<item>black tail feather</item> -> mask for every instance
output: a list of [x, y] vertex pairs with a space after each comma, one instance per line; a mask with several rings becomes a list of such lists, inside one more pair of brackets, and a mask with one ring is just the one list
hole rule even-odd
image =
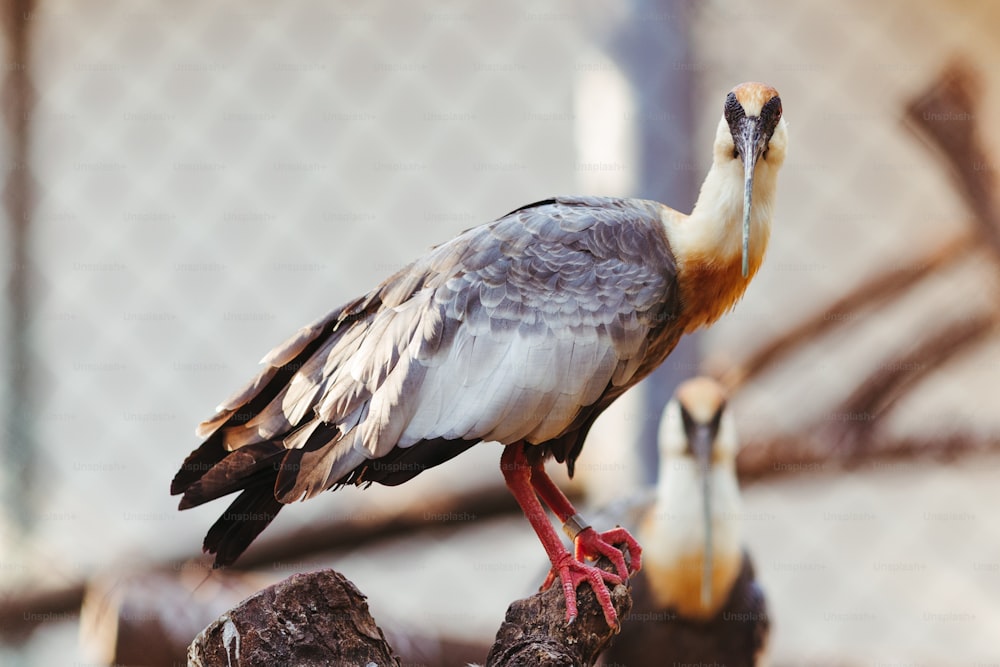
[[196, 506], [258, 484], [261, 478], [268, 478], [271, 483], [273, 495], [273, 482], [277, 477], [281, 459], [288, 452], [282, 446], [269, 442], [249, 445], [229, 453], [227, 457], [202, 474], [200, 479], [186, 487], [179, 508], [184, 509]]
[[231, 453], [223, 447], [221, 433], [217, 432], [199, 447], [190, 453], [172, 480], [170, 490], [171, 495], [177, 495], [183, 493], [191, 486], [200, 480], [210, 470]]
[[283, 506], [274, 496], [274, 487], [281, 461], [287, 450], [279, 444], [269, 442], [250, 445], [231, 452], [222, 448], [220, 436], [213, 435], [207, 442], [189, 456], [173, 481], [170, 489], [173, 494], [184, 493], [178, 508], [187, 509], [236, 492], [242, 491], [209, 530], [202, 545], [205, 552], [215, 555], [214, 567], [222, 567], [232, 564], [261, 532], [269, 525]]
[[274, 498], [273, 487], [274, 476], [261, 476], [256, 482], [247, 486], [208, 531], [203, 544], [204, 551], [215, 555], [214, 567], [222, 567], [232, 564], [273, 520], [284, 505]]

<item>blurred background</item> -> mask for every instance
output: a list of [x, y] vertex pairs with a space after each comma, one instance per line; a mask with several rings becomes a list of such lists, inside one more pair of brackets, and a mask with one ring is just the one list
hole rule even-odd
[[702, 371], [729, 385], [742, 438], [743, 529], [773, 612], [773, 665], [992, 665], [1000, 662], [1000, 525], [992, 510], [1000, 500], [1000, 339], [997, 334], [1000, 222], [994, 189], [1000, 139], [1000, 4], [986, 0], [892, 0], [829, 2], [631, 0], [566, 2], [201, 2], [7, 0], [3, 1], [2, 248], [6, 273], [0, 342], [3, 371], [0, 491], [0, 664], [183, 664], [183, 647], [210, 620], [247, 594], [294, 572], [334, 566], [368, 595], [373, 615], [410, 664], [442, 665], [483, 658], [510, 601], [531, 593], [544, 577], [545, 554], [501, 482], [498, 445], [483, 445], [399, 488], [346, 489], [285, 511], [229, 574], [209, 574], [199, 544], [225, 502], [179, 513], [168, 482], [196, 441], [193, 427], [255, 372], [255, 361], [299, 327], [364, 291], [430, 247], [462, 230], [549, 195], [582, 193], [648, 197], [689, 212], [711, 158], [711, 144], [726, 92], [740, 81], [761, 80], [779, 89], [791, 135], [769, 255], [742, 303], [707, 333], [686, 342], [658, 373], [601, 417], [568, 488], [582, 503], [598, 506], [650, 484], [659, 414], [676, 381]]

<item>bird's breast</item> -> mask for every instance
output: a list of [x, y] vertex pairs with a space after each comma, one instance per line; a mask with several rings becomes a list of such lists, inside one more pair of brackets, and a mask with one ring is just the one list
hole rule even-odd
[[729, 260], [718, 261], [714, 258], [702, 256], [694, 256], [687, 259], [680, 268], [678, 278], [681, 303], [681, 315], [684, 333], [690, 333], [702, 327], [710, 325], [731, 309], [739, 301], [760, 265], [760, 257], [752, 257], [748, 276], [745, 279], [742, 275], [739, 255]]
[[704, 570], [703, 552], [698, 548], [666, 562], [658, 562], [647, 558], [645, 552], [642, 572], [649, 584], [653, 598], [663, 608], [673, 608], [681, 617], [703, 620], [707, 620], [715, 616], [725, 603], [738, 576], [741, 564], [741, 557], [738, 551], [729, 551], [713, 555], [711, 594], [708, 600], [702, 599], [703, 589], [702, 585]]

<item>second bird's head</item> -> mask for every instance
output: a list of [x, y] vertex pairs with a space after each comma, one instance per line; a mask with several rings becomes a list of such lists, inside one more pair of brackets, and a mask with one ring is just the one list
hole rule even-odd
[[[723, 165], [732, 164], [732, 168], [743, 170], [743, 258], [742, 271], [744, 277], [748, 276], [750, 223], [754, 182], [761, 179], [771, 182], [777, 170], [784, 161], [787, 144], [787, 128], [782, 116], [782, 103], [777, 91], [768, 85], [754, 82], [739, 84], [729, 92], [724, 103], [723, 116], [717, 128], [714, 157], [716, 164]], [[763, 169], [771, 172], [763, 175]]]

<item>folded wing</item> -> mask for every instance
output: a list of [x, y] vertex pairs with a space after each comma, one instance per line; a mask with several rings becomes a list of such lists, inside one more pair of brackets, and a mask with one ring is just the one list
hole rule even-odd
[[508, 443], [522, 440], [549, 447], [570, 435], [580, 440], [599, 409], [655, 366], [649, 362], [651, 340], [662, 335], [677, 336], [668, 329], [677, 305], [676, 270], [660, 221], [659, 203], [601, 198], [561, 198], [526, 206], [492, 223], [468, 230], [395, 274], [375, 290], [306, 327], [266, 356], [258, 375], [198, 428], [206, 442], [188, 458], [172, 485], [172, 493], [183, 493], [182, 507], [196, 505], [237, 490], [270, 493], [280, 503], [311, 497], [338, 484], [374, 482], [397, 484], [485, 439]]

